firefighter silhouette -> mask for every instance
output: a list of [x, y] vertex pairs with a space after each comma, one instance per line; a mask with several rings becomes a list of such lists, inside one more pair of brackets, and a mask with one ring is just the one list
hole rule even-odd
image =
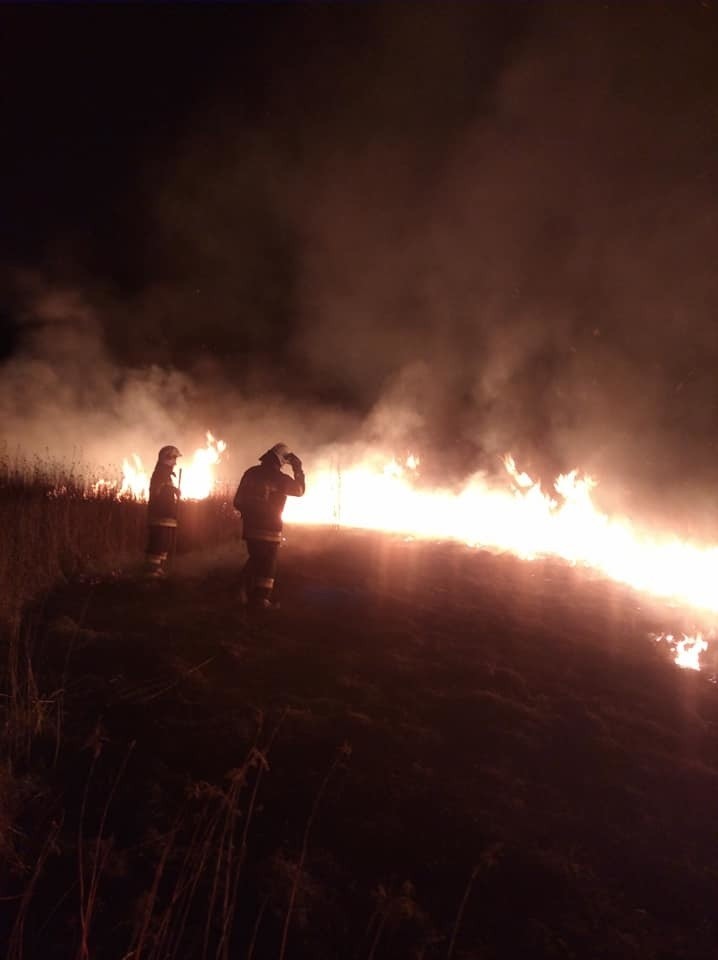
[[174, 545], [177, 529], [178, 502], [180, 497], [179, 487], [175, 483], [175, 467], [178, 457], [182, 456], [177, 447], [170, 445], [161, 448], [150, 482], [148, 509], [148, 534], [145, 561], [146, 575], [150, 578], [160, 578], [165, 575], [167, 559]]
[[[234, 507], [241, 513], [243, 521], [242, 537], [246, 541], [248, 558], [242, 572], [240, 588], [241, 600], [252, 610], [269, 609], [275, 581], [278, 553], [283, 525], [282, 516], [287, 496], [302, 496], [305, 491], [305, 477], [300, 459], [283, 443], [277, 443], [259, 458], [259, 464], [248, 469], [242, 477], [234, 499]], [[293, 477], [284, 472], [281, 468], [286, 465], [292, 469]]]

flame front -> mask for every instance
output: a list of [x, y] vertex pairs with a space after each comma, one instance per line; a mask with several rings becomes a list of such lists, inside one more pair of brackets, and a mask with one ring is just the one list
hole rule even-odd
[[[612, 518], [598, 511], [591, 498], [597, 481], [574, 470], [555, 479], [553, 495], [549, 495], [527, 474], [518, 470], [511, 455], [504, 457], [504, 466], [513, 483], [511, 487], [497, 487], [480, 474], [471, 478], [458, 490], [421, 488], [416, 482], [421, 460], [412, 454], [400, 462], [375, 454], [343, 470], [328, 462], [312, 464], [305, 497], [288, 499], [284, 515], [287, 522], [378, 530], [426, 539], [459, 541], [468, 545], [509, 552], [528, 560], [549, 555], [592, 568], [634, 589], [718, 615], [718, 548], [702, 546], [637, 528], [626, 518]], [[181, 486], [183, 499], [204, 499], [214, 490], [214, 470], [227, 446], [208, 432], [207, 442], [182, 469]], [[137, 455], [123, 462], [123, 482], [114, 488], [118, 495], [147, 499], [150, 479]], [[700, 655], [709, 647], [701, 634], [677, 640], [670, 634], [657, 635], [672, 647], [677, 665], [700, 670]], [[98, 489], [112, 486], [101, 480]]]
[[[206, 498], [213, 492], [215, 485], [214, 468], [219, 462], [228, 445], [222, 440], [217, 440], [209, 430], [206, 434], [206, 446], [195, 450], [191, 460], [186, 465], [175, 469], [175, 482], [179, 483], [183, 498], [197, 500]], [[147, 500], [149, 495], [150, 473], [144, 468], [141, 458], [136, 454], [132, 454], [131, 458], [123, 460], [121, 482], [100, 479], [93, 486], [94, 493], [111, 493], [119, 498], [130, 497], [139, 500]]]
[[[471, 545], [511, 552], [528, 560], [540, 556], [557, 556], [571, 563], [585, 565], [638, 590], [718, 614], [718, 548], [695, 545], [670, 536], [660, 536], [635, 528], [629, 520], [607, 517], [595, 507], [591, 495], [597, 482], [574, 471], [556, 478], [553, 497], [546, 494], [531, 477], [518, 471], [512, 457], [506, 456], [504, 465], [513, 482], [513, 488], [495, 488], [481, 476], [472, 477], [459, 491], [420, 489], [414, 482], [419, 461], [412, 457], [401, 464], [394, 460], [386, 466], [379, 460], [369, 460], [342, 471], [327, 464], [311, 471], [306, 496], [288, 501], [285, 517], [288, 521], [380, 530], [434, 539], [451, 539]], [[697, 658], [706, 641], [694, 645], [687, 643], [676, 649], [683, 659]]]

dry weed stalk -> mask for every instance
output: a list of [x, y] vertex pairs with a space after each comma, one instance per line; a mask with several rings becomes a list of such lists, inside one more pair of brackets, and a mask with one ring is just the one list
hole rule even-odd
[[[229, 785], [227, 790], [206, 782], [192, 784], [185, 804], [164, 844], [145, 905], [139, 931], [127, 956], [133, 960], [166, 960], [179, 954], [201, 882], [206, 877], [213, 863], [207, 904], [205, 908], [201, 955], [204, 960], [212, 956], [217, 960], [229, 960], [232, 928], [236, 920], [240, 874], [246, 855], [249, 831], [263, 774], [270, 769], [267, 758], [286, 713], [280, 717], [263, 749], [257, 745], [262, 727], [262, 718], [255, 741], [242, 765], [228, 773]], [[166, 907], [158, 914], [159, 890], [170, 856], [176, 845], [177, 835], [188, 820], [191, 803], [199, 800], [203, 802]], [[240, 799], [250, 784], [251, 772], [255, 771], [246, 811], [240, 810]], [[220, 930], [217, 942], [211, 943], [214, 929]], [[237, 831], [240, 818], [244, 823], [237, 839]], [[151, 932], [156, 919], [156, 931]]]
[[200, 816], [177, 877], [168, 905], [162, 914], [154, 944], [149, 956], [153, 960], [175, 956], [183, 937], [185, 928], [199, 884], [214, 847], [214, 835], [221, 817], [221, 810], [210, 813], [218, 791], [209, 784], [195, 785], [194, 799], [204, 796], [206, 802], [203, 812]]
[[335, 772], [351, 755], [351, 746], [346, 742], [343, 743], [319, 787], [309, 816], [305, 826], [299, 860], [296, 865], [283, 929], [279, 956], [279, 960], [284, 960], [289, 928], [300, 879], [302, 874], [308, 851], [310, 833], [318, 812], [321, 801], [328, 785]]
[[460, 902], [445, 960], [451, 960], [454, 951], [459, 930], [468, 901], [475, 881], [481, 872], [488, 870], [497, 863], [503, 846], [501, 843], [493, 843], [482, 854], [478, 863], [474, 865]]
[[217, 960], [228, 960], [231, 928], [236, 914], [237, 894], [239, 887], [239, 878], [247, 851], [247, 836], [254, 812], [257, 796], [263, 773], [268, 770], [267, 753], [255, 748], [251, 752], [245, 768], [239, 771], [236, 780], [244, 784], [249, 769], [253, 767], [257, 771], [252, 788], [239, 844], [239, 849], [235, 867], [234, 862], [234, 822], [236, 818], [236, 809], [231, 812], [232, 819], [226, 868], [224, 872], [224, 896], [222, 901], [221, 932], [216, 954]]
[[247, 960], [253, 960], [255, 950], [259, 932], [266, 909], [269, 904], [271, 898], [271, 894], [267, 894], [263, 900], [258, 911], [253, 928], [251, 939], [248, 947]]
[[[257, 749], [251, 761], [256, 765], [257, 771], [244, 821], [236, 867], [233, 873], [230, 884], [226, 889], [229, 895], [224, 898], [221, 934], [217, 954], [218, 960], [229, 960], [230, 937], [232, 923], [236, 921], [238, 889], [241, 870], [246, 856], [248, 834], [256, 805], [256, 800], [263, 773], [269, 771], [267, 756], [281, 723], [281, 719], [263, 753]], [[226, 878], [229, 879], [229, 871]]]
[[398, 893], [393, 894], [381, 883], [377, 889], [376, 894], [378, 901], [378, 905], [369, 923], [368, 930], [373, 926], [376, 920], [377, 926], [366, 960], [374, 960], [375, 955], [386, 928], [390, 921], [398, 921], [422, 916], [422, 913], [416, 901], [414, 886], [410, 881], [405, 881], [401, 886]]
[[134, 960], [140, 960], [148, 936], [160, 884], [168, 860], [174, 846], [178, 831], [185, 815], [185, 807], [183, 807], [176, 819], [164, 845], [154, 873], [152, 885], [146, 902], [142, 920], [136, 942], [125, 956]]
[[8, 629], [7, 642], [6, 690], [4, 697], [6, 704], [5, 729], [11, 760], [17, 763], [30, 764], [34, 739], [46, 730], [50, 716], [54, 711], [56, 736], [62, 724], [62, 688], [46, 696], [41, 696], [33, 663], [31, 639], [34, 627], [29, 623], [18, 624]]
[[47, 859], [56, 849], [57, 841], [64, 819], [61, 817], [53, 822], [44, 844], [35, 862], [32, 874], [23, 892], [8, 944], [7, 960], [22, 960], [24, 951], [25, 925], [28, 910], [38, 882]]
[[93, 741], [93, 756], [83, 792], [78, 831], [78, 872], [80, 896], [80, 917], [81, 937], [76, 956], [77, 960], [86, 960], [90, 957], [89, 944], [89, 937], [93, 914], [96, 906], [99, 884], [112, 848], [111, 840], [105, 842], [104, 833], [109, 809], [136, 742], [131, 742], [103, 805], [92, 857], [88, 883], [85, 873], [83, 833], [85, 824], [85, 816], [90, 783], [105, 740], [98, 720]]

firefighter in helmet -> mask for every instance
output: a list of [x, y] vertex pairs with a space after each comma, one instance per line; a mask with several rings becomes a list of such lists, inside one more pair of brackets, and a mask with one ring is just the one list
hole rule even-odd
[[[241, 585], [241, 597], [251, 610], [262, 610], [270, 607], [282, 530], [282, 515], [287, 496], [302, 496], [305, 491], [305, 477], [300, 459], [283, 443], [277, 443], [259, 458], [260, 463], [248, 469], [243, 475], [234, 499], [234, 507], [241, 513], [243, 520], [242, 536], [247, 545], [248, 559], [242, 572]], [[284, 465], [291, 467], [293, 476], [283, 472]]]
[[146, 572], [148, 577], [159, 578], [165, 575], [165, 566], [176, 536], [178, 505], [180, 490], [174, 481], [177, 458], [183, 456], [176, 446], [168, 445], [159, 450], [157, 462], [150, 480], [148, 507], [148, 536], [146, 552]]

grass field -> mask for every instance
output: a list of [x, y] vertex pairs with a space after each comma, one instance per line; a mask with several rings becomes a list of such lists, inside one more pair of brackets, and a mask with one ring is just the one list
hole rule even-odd
[[[95, 479], [87, 469], [45, 460], [27, 461], [0, 456], [0, 529], [2, 533], [2, 550], [0, 554], [0, 619], [6, 623], [16, 620], [25, 604], [34, 597], [41, 596], [60, 581], [82, 577], [108, 576], [140, 564], [146, 539], [146, 505], [131, 498], [117, 499], [110, 491], [96, 493], [93, 486]], [[182, 502], [179, 551], [187, 552], [238, 535], [238, 522], [233, 511], [222, 498], [210, 498], [204, 501]]]
[[283, 549], [277, 593], [282, 606], [262, 621], [248, 621], [236, 598], [243, 549], [236, 536], [179, 553], [169, 582], [145, 585], [123, 569], [61, 583], [29, 607], [17, 635], [16, 675], [33, 679], [20, 684], [23, 722], [7, 725], [2, 817], [3, 955], [12, 958], [359, 958], [363, 960], [426, 958], [715, 958], [717, 949], [718, 851], [715, 841], [715, 805], [718, 783], [718, 691], [707, 675], [678, 670], [651, 631], [680, 629], [677, 612], [558, 562], [522, 562], [449, 544], [424, 544], [378, 535], [293, 528]]

